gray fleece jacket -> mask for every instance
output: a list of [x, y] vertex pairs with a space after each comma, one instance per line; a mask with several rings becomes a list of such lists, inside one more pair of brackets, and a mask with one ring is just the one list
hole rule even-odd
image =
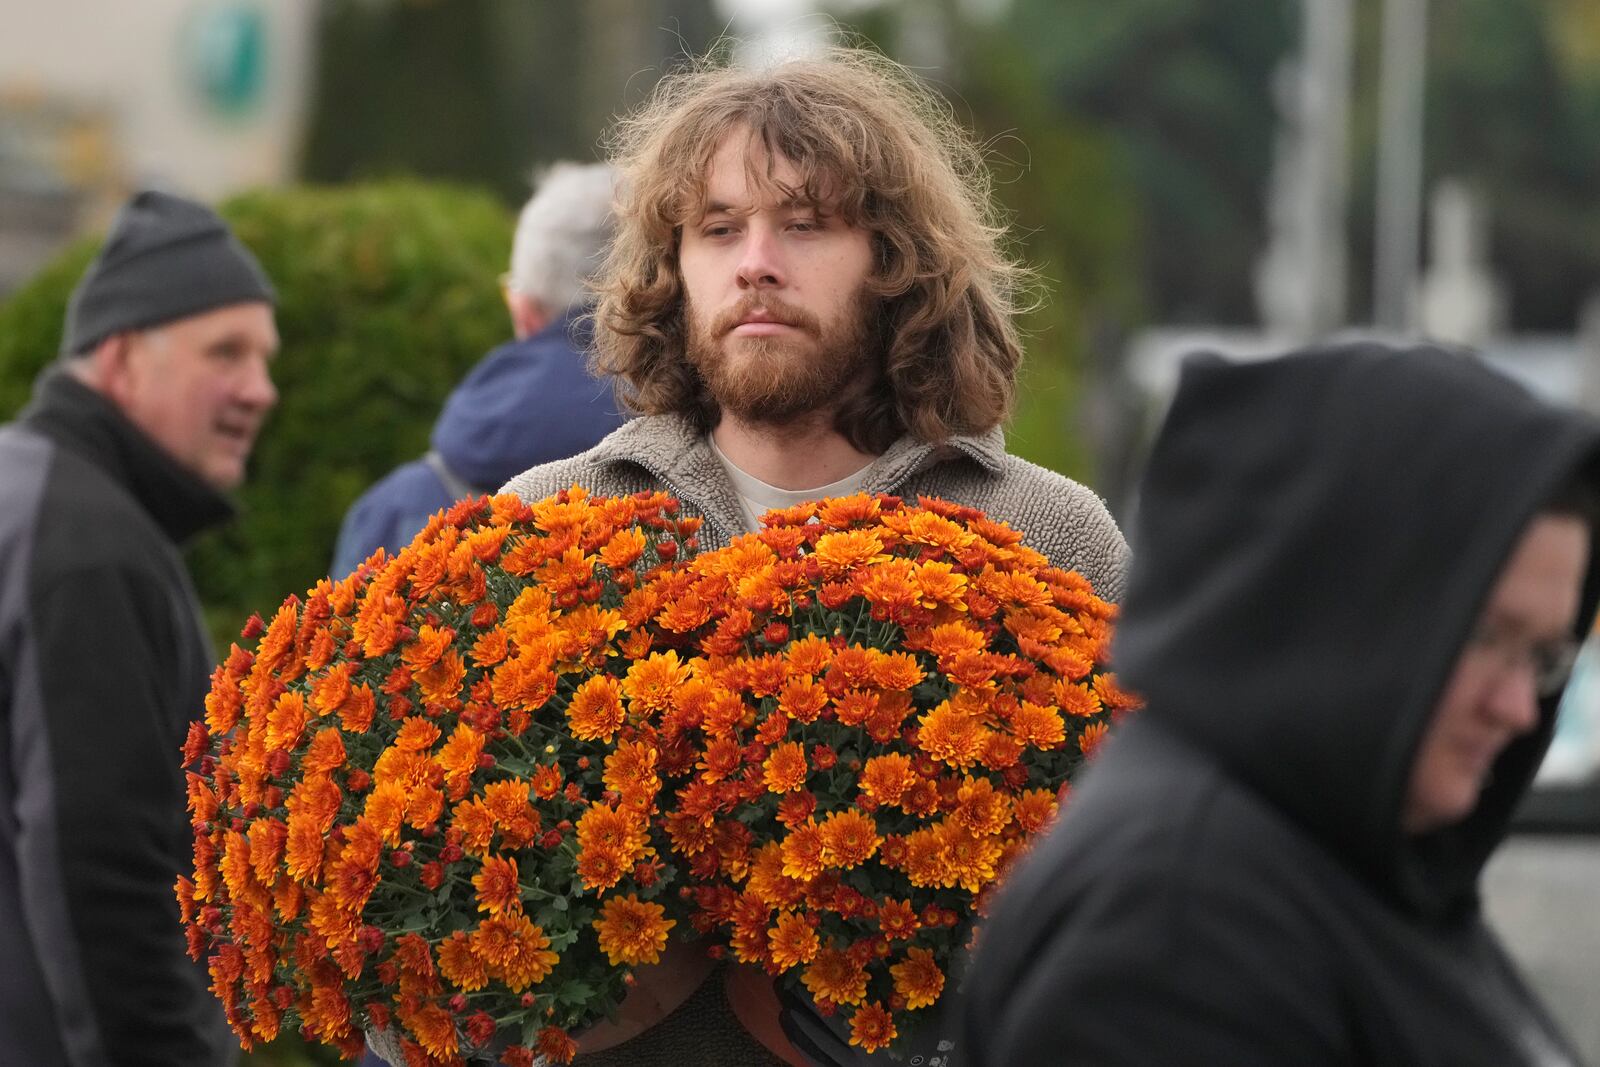
[[[974, 507], [1022, 532], [1026, 543], [1046, 556], [1054, 566], [1083, 573], [1102, 598], [1120, 601], [1128, 550], [1120, 531], [1099, 498], [1083, 485], [1005, 452], [1003, 433], [998, 428], [983, 435], [953, 438], [937, 447], [903, 436], [868, 468], [863, 486], [865, 492], [894, 494], [912, 501], [922, 494]], [[532, 502], [577, 484], [597, 495], [617, 496], [643, 491], [667, 491], [705, 520], [701, 536], [706, 549], [719, 547], [745, 528], [737, 498], [723, 467], [702, 434], [684, 416], [642, 416], [623, 425], [590, 450], [572, 458], [537, 466], [511, 479], [502, 489]]]

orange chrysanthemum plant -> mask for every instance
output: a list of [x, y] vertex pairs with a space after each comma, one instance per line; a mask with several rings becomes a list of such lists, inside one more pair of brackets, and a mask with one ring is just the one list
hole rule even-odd
[[1080, 575], [1053, 569], [1012, 530], [971, 509], [927, 499], [912, 507], [892, 497], [854, 496], [767, 513], [763, 529], [660, 576], [659, 640], [675, 636], [694, 657], [659, 727], [663, 737], [693, 749], [693, 774], [670, 781], [662, 815], [696, 907], [695, 926], [724, 938], [734, 957], [802, 987], [824, 1013], [848, 1012], [848, 1041], [869, 1051], [894, 1046], [929, 1014], [997, 879], [1052, 817], [1069, 778], [1105, 735], [1110, 721], [1137, 703], [1103, 671], [1115, 611]]
[[576, 1049], [568, 1031], [604, 1017], [623, 997], [629, 967], [656, 961], [683, 905], [654, 815], [671, 754], [655, 725], [684, 668], [675, 652], [652, 653], [645, 622], [660, 606], [650, 576], [692, 548], [698, 520], [677, 517], [677, 503], [664, 495], [592, 499], [577, 489], [531, 506], [509, 496], [465, 501], [439, 516], [392, 560], [378, 554], [348, 579], [318, 583], [304, 601], [291, 597], [267, 625], [254, 618], [244, 637], [260, 639], [253, 652], [236, 646], [214, 675], [203, 726], [196, 724], [183, 751], [194, 830], [194, 873], [176, 886], [192, 955], [206, 962], [230, 1023], [246, 1048], [292, 1025], [353, 1057], [368, 1030], [413, 1066], [498, 1058], [510, 1065], [570, 1061]]

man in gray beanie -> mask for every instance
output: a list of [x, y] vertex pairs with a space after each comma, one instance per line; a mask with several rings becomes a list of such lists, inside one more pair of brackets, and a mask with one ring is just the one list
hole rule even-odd
[[39, 376], [30, 405], [0, 433], [0, 961], [0, 1060], [29, 1065], [217, 1064], [233, 1059], [232, 1044], [200, 963], [188, 959], [172, 885], [190, 860], [180, 750], [202, 709], [213, 655], [179, 548], [195, 533], [232, 516], [225, 492], [239, 485], [256, 432], [277, 398], [268, 370], [278, 346], [272, 289], [255, 259], [208, 208], [174, 196], [145, 191], [126, 204], [70, 299], [60, 360]]

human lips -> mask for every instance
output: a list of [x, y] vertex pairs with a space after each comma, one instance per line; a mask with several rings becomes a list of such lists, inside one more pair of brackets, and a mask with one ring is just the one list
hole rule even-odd
[[737, 335], [750, 336], [766, 336], [797, 328], [795, 325], [767, 310], [758, 308], [746, 313], [733, 327], [731, 332]]

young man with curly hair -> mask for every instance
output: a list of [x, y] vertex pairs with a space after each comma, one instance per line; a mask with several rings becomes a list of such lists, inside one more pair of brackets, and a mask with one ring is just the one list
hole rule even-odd
[[[1008, 256], [981, 153], [941, 99], [896, 65], [866, 51], [841, 49], [755, 71], [709, 64], [663, 80], [650, 102], [618, 127], [614, 162], [620, 175], [615, 238], [597, 281], [594, 339], [596, 368], [617, 378], [620, 398], [639, 415], [582, 456], [530, 469], [505, 487], [532, 501], [576, 484], [603, 496], [665, 489], [706, 520], [701, 536], [710, 548], [757, 526], [762, 512], [818, 498], [863, 492], [939, 497], [982, 509], [1016, 528], [1057, 567], [1079, 570], [1108, 600], [1120, 598], [1127, 545], [1100, 500], [1082, 485], [1006, 453], [1001, 426], [1011, 412], [1022, 354], [1013, 318], [1028, 274]], [[682, 948], [644, 970], [620, 1018], [583, 1036], [579, 1064], [871, 1063], [809, 1004], [780, 1006], [769, 978], [754, 968], [726, 968], [719, 983], [705, 954]], [[937, 1062], [954, 1064], [945, 1045]]]
[[1120, 596], [1126, 544], [1098, 497], [1080, 484], [1006, 453], [1001, 426], [1011, 412], [1022, 354], [1013, 318], [1027, 272], [1007, 256], [981, 153], [941, 100], [897, 66], [871, 53], [841, 48], [819, 58], [792, 60], [761, 70], [707, 66], [665, 79], [650, 102], [618, 126], [615, 162], [620, 174], [616, 236], [599, 276], [594, 340], [597, 368], [617, 378], [622, 401], [642, 415], [575, 459], [535, 467], [505, 487], [533, 500], [576, 484], [603, 495], [664, 488], [706, 519], [706, 541], [713, 546], [757, 525], [761, 512], [801, 501], [861, 491], [948, 498], [1009, 522], [1057, 566], [1080, 570], [1108, 599]]

